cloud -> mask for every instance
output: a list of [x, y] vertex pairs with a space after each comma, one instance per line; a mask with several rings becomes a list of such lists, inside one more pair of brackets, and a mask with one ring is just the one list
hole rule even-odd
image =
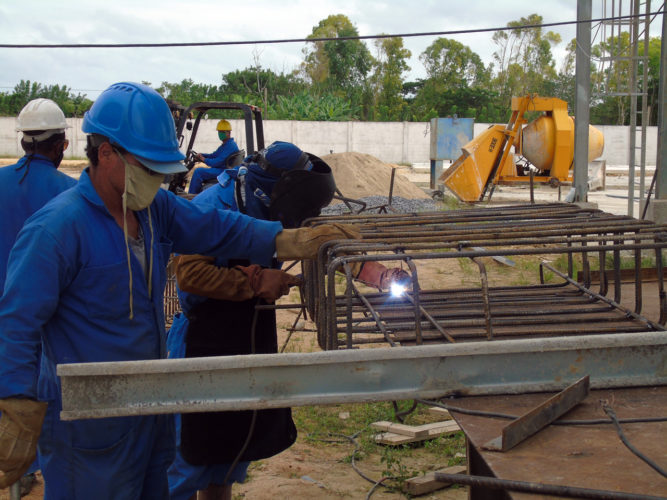
[[[117, 0], [113, 2], [86, 0], [70, 0], [56, 3], [51, 0], [26, 0], [0, 4], [0, 43], [151, 43], [305, 38], [319, 21], [332, 14], [343, 13], [355, 24], [362, 35], [442, 31], [505, 26], [509, 21], [538, 12], [546, 22], [576, 20], [576, 1], [564, 0], [537, 3], [527, 0], [448, 2], [440, 0], [425, 0], [418, 2], [368, 0], [303, 0], [230, 2], [206, 0], [177, 1], [173, 0]], [[200, 83], [221, 84], [221, 74], [251, 66], [257, 53], [262, 65], [276, 71], [291, 71], [301, 63], [304, 43], [185, 48], [83, 49], [0, 49], [0, 91], [8, 91], [23, 78], [46, 84], [64, 84], [74, 89], [81, 89], [92, 98], [111, 83], [123, 80], [148, 81], [157, 86], [163, 81], [176, 82], [189, 78]], [[412, 53], [408, 80], [425, 76], [419, 56], [437, 36], [404, 38], [404, 44]], [[451, 36], [478, 53], [487, 65], [495, 48], [491, 40], [492, 33]], [[570, 34], [563, 34], [563, 48], [574, 35], [574, 27], [569, 27]], [[372, 51], [372, 41], [367, 42]]]

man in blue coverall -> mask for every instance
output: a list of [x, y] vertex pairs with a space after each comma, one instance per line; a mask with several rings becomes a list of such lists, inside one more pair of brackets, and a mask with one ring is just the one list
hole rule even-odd
[[[272, 353], [278, 352], [275, 310], [256, 310], [255, 306], [273, 302], [289, 292], [290, 286], [299, 283], [297, 277], [280, 270], [280, 261], [268, 268], [239, 261], [195, 255], [182, 255], [175, 258], [179, 299], [183, 312], [176, 315], [168, 336], [167, 344], [170, 358]], [[168, 473], [171, 500], [232, 500], [232, 482], [244, 482], [250, 461], [267, 458], [281, 452], [293, 443], [297, 433], [288, 407], [269, 410], [191, 413], [177, 416], [177, 456]], [[322, 160], [290, 143], [277, 141], [265, 149], [245, 159], [241, 166], [223, 171], [215, 184], [194, 198], [193, 203], [241, 212], [263, 220], [279, 220], [284, 227], [299, 227], [305, 219], [319, 215], [321, 209], [330, 203], [336, 189], [331, 168]], [[391, 282], [407, 279], [408, 274], [399, 269], [389, 269], [373, 261], [353, 266], [352, 274], [369, 285], [387, 288]]]
[[231, 136], [231, 124], [225, 119], [219, 121], [216, 127], [218, 136], [222, 143], [213, 153], [207, 154], [198, 154], [197, 158], [199, 162], [205, 163], [209, 168], [198, 168], [194, 170], [190, 182], [188, 193], [192, 194], [196, 194], [202, 191], [203, 183], [217, 178], [227, 166], [227, 161], [230, 156], [240, 150], [235, 141]]
[[[175, 263], [179, 298], [183, 312], [176, 315], [168, 336], [169, 357], [173, 358], [277, 352], [277, 335], [274, 310], [254, 311], [257, 304], [273, 303], [299, 281], [297, 277], [281, 271], [279, 262], [274, 262], [269, 268], [251, 265], [247, 262], [193, 255], [176, 256]], [[179, 443], [176, 458], [169, 470], [170, 499], [185, 500], [195, 497], [208, 500], [231, 499], [232, 482], [244, 482], [249, 461], [267, 458], [288, 448], [296, 438], [296, 431], [289, 408], [266, 410], [185, 414], [177, 417], [177, 439]], [[277, 140], [263, 151], [245, 159], [241, 166], [223, 171], [215, 184], [194, 198], [193, 204], [215, 206], [222, 209], [245, 213], [261, 220], [278, 220], [286, 227], [298, 227], [305, 218], [319, 215], [320, 209], [329, 204], [335, 192], [335, 184], [331, 168], [316, 156], [303, 152], [293, 144]]]
[[[184, 171], [183, 154], [179, 151], [172, 116], [166, 103], [156, 91], [142, 84], [122, 82], [106, 88], [83, 118], [82, 130], [88, 135], [87, 154], [91, 164], [82, 174], [78, 184], [50, 201], [25, 223], [10, 254], [4, 292], [0, 304], [0, 489], [16, 482], [33, 461], [39, 439], [40, 463], [45, 481], [45, 499], [168, 499], [167, 469], [174, 457], [174, 432], [172, 415], [139, 416], [62, 422], [59, 417], [62, 406], [60, 384], [56, 374], [56, 364], [157, 359], [166, 355], [163, 307], [166, 262], [172, 252], [243, 258], [257, 264], [270, 265], [274, 255], [280, 260], [313, 259], [323, 241], [360, 236], [353, 226], [323, 225], [313, 228], [284, 229], [278, 221], [260, 221], [239, 213], [198, 206], [159, 188], [165, 175]], [[40, 342], [44, 349], [37, 381]]]
[[[68, 144], [64, 130], [71, 127], [66, 123], [64, 114], [57, 104], [49, 99], [39, 98], [28, 102], [18, 116], [16, 131], [22, 132], [21, 145], [26, 154], [15, 164], [0, 168], [0, 218], [3, 222], [3, 229], [0, 233], [0, 295], [4, 287], [8, 257], [17, 235], [25, 222], [33, 213], [58, 194], [77, 184], [74, 179], [57, 170]], [[34, 482], [34, 472], [40, 468], [36, 459], [28, 470], [28, 474], [21, 479], [21, 493], [29, 492]]]
[[22, 132], [21, 145], [26, 154], [15, 164], [0, 168], [0, 218], [3, 222], [3, 228], [0, 234], [0, 293], [4, 287], [7, 260], [18, 233], [27, 219], [53, 197], [76, 184], [76, 180], [57, 170], [68, 144], [65, 134], [65, 129], [70, 127], [66, 122], [64, 114], [55, 102], [40, 97], [27, 103], [18, 116], [16, 130]]

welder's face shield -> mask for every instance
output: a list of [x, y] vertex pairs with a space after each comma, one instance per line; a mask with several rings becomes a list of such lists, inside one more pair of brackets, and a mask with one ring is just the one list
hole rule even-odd
[[277, 182], [271, 194], [271, 201], [269, 208], [271, 220], [280, 221], [285, 228], [298, 228], [307, 218], [319, 216], [321, 210], [331, 202], [336, 188], [333, 174], [330, 167], [317, 156], [306, 153], [313, 167], [308, 170], [291, 170], [283, 174]]

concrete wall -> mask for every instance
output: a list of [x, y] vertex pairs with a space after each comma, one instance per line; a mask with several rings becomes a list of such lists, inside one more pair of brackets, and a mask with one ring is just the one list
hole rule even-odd
[[[283, 140], [295, 143], [304, 150], [320, 156], [328, 154], [353, 151], [370, 154], [384, 161], [394, 163], [425, 163], [429, 161], [430, 125], [426, 122], [308, 122], [269, 120], [264, 122], [265, 141], [267, 145], [276, 140]], [[599, 126], [605, 137], [605, 146], [602, 158], [610, 165], [628, 165], [629, 137], [628, 127], [618, 126]], [[19, 157], [23, 155], [18, 135], [15, 131], [16, 118], [0, 117], [0, 156]], [[194, 147], [197, 152], [211, 152], [219, 145], [215, 128], [216, 120], [204, 120], [200, 127]], [[68, 132], [70, 146], [64, 158], [85, 157], [85, 135], [81, 131], [81, 118], [67, 120], [72, 127]], [[646, 165], [655, 166], [657, 150], [657, 127], [649, 127], [647, 132]], [[242, 120], [230, 120], [235, 138], [241, 149], [247, 149]], [[476, 123], [473, 130], [476, 136], [487, 128], [489, 124]], [[190, 136], [186, 136], [184, 147], [188, 142]], [[641, 161], [637, 152], [636, 163]]]

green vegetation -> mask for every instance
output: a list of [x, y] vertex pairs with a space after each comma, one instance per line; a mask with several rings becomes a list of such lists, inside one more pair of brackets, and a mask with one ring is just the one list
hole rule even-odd
[[[336, 40], [340, 38], [360, 35], [349, 17], [340, 14], [327, 17], [314, 26], [308, 38], [335, 38], [327, 41], [308, 42], [303, 49], [303, 62], [292, 71], [278, 73], [262, 66], [258, 55], [251, 66], [222, 75], [220, 85], [200, 84], [186, 78], [178, 83], [163, 82], [155, 87], [163, 96], [187, 106], [194, 102], [212, 100], [243, 102], [260, 106], [266, 119], [333, 121], [426, 121], [431, 118], [457, 115], [488, 123], [505, 123], [509, 118], [511, 97], [532, 94], [560, 98], [567, 101], [573, 113], [575, 90], [575, 39], [567, 44], [567, 56], [561, 69], [556, 69], [552, 49], [563, 42], [558, 34], [541, 29], [542, 17], [536, 13], [508, 23], [510, 30], [498, 31], [491, 37], [496, 47], [493, 63], [486, 66], [477, 54], [457, 40], [440, 37], [418, 56], [428, 75], [416, 81], [405, 81], [411, 52], [404, 47], [402, 38], [387, 38], [372, 40], [372, 52], [363, 40]], [[591, 124], [628, 125], [630, 111], [629, 98], [624, 96], [600, 97], [603, 92], [624, 92], [630, 57], [609, 64], [602, 70], [591, 66], [593, 93], [590, 115]], [[0, 116], [15, 116], [29, 100], [38, 97], [48, 97], [57, 102], [68, 116], [82, 116], [92, 103], [85, 95], [73, 94], [67, 86], [47, 85], [23, 80], [10, 92], [0, 93]], [[639, 65], [648, 64], [648, 125], [655, 125], [657, 121], [660, 56], [660, 38], [650, 38], [647, 62], [640, 60]], [[621, 56], [630, 56], [630, 42], [628, 32], [592, 47], [592, 55], [597, 58], [609, 57], [612, 49]], [[210, 118], [219, 118], [221, 112], [211, 111]], [[637, 50], [643, 55], [644, 47], [641, 41]]]
[[[293, 409], [293, 418], [301, 436], [312, 446], [325, 447], [335, 445], [349, 445], [349, 453], [343, 461], [349, 463], [354, 455], [355, 461], [363, 467], [364, 460], [379, 461], [383, 467], [382, 475], [391, 478], [388, 482], [383, 483], [386, 487], [400, 489], [405, 480], [428, 472], [423, 464], [433, 467], [442, 467], [465, 463], [465, 439], [462, 432], [447, 436], [443, 436], [427, 441], [392, 447], [376, 444], [374, 437], [379, 431], [372, 429], [369, 424], [379, 421], [395, 421], [393, 408], [390, 402], [377, 403], [298, 407]], [[418, 425], [438, 420], [428, 414], [425, 406], [419, 404], [415, 411], [405, 417], [405, 425]], [[398, 402], [400, 412], [409, 409], [412, 402]], [[343, 413], [349, 414], [348, 418], [340, 418]], [[350, 439], [355, 439], [356, 445]]]
[[91, 100], [87, 99], [85, 95], [79, 94], [73, 94], [67, 86], [51, 85], [43, 85], [39, 83], [21, 80], [14, 88], [12, 93], [0, 92], [0, 116], [17, 116], [26, 103], [37, 98], [47, 98], [52, 100], [57, 103], [68, 117], [81, 117], [85, 111], [89, 109], [92, 104]]

